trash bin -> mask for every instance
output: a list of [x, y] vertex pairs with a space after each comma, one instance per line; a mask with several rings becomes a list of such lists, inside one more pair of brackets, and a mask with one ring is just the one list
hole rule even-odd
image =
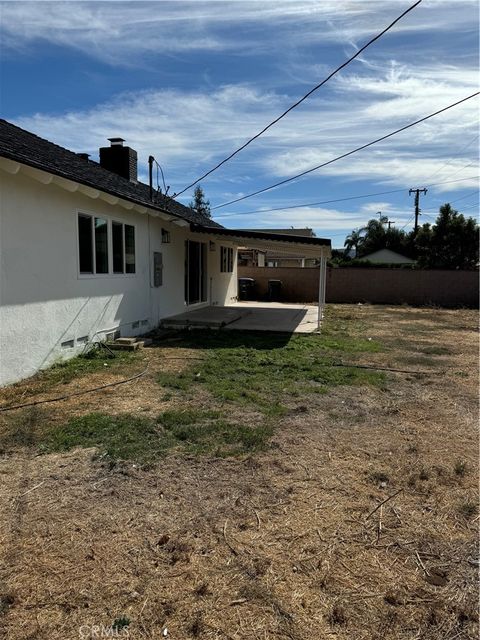
[[277, 280], [272, 279], [268, 281], [268, 301], [281, 301], [282, 297], [282, 280]]
[[249, 300], [251, 301], [255, 299], [255, 280], [252, 278], [239, 278], [238, 283], [238, 300]]

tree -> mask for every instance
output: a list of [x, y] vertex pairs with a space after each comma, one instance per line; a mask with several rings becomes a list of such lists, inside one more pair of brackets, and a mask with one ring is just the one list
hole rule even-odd
[[387, 248], [393, 251], [404, 254], [408, 256], [412, 254], [411, 243], [408, 236], [404, 231], [394, 228], [386, 228], [385, 226], [388, 221], [387, 216], [382, 216], [378, 219], [371, 219], [364, 228], [352, 231], [346, 239], [344, 245], [349, 251], [352, 247], [356, 248], [357, 257], [360, 258], [381, 249]]
[[424, 267], [454, 269], [470, 269], [475, 267], [479, 259], [479, 228], [475, 220], [471, 217], [466, 219], [462, 214], [452, 208], [450, 204], [446, 203], [440, 207], [439, 214], [434, 225], [425, 224], [418, 230], [414, 243], [418, 258], [419, 265]]
[[199, 184], [194, 191], [194, 200], [189, 203], [189, 207], [195, 211], [199, 214], [209, 218], [211, 218], [210, 202], [204, 198], [205, 196], [202, 188]]
[[361, 243], [363, 239], [362, 235], [363, 229], [354, 229], [346, 238], [344, 244], [345, 249], [347, 254], [353, 247], [355, 250], [355, 254], [358, 255], [358, 248]]

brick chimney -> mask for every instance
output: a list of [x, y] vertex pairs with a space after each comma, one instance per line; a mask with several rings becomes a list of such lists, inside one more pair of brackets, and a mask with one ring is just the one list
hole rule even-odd
[[100, 161], [100, 166], [132, 182], [137, 182], [137, 152], [129, 147], [123, 146], [125, 140], [121, 138], [109, 138], [111, 145], [110, 147], [103, 147], [99, 149]]

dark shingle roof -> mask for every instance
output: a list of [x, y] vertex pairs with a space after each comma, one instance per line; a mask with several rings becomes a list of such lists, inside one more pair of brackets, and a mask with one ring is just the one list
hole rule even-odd
[[223, 228], [219, 224], [168, 197], [158, 196], [154, 203], [150, 199], [150, 190], [148, 185], [140, 182], [134, 183], [114, 173], [103, 168], [97, 163], [81, 157], [77, 154], [18, 127], [0, 118], [0, 156], [10, 159], [105, 192], [141, 205], [168, 213], [192, 223], [208, 227]]

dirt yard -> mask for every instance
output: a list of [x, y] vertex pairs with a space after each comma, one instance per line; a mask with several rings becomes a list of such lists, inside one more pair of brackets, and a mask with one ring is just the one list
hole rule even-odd
[[[0, 391], [0, 406], [54, 397], [124, 378], [148, 368], [146, 374], [132, 382], [60, 402], [0, 413], [0, 637], [15, 640], [69, 640], [100, 637], [247, 640], [386, 639], [459, 640], [478, 637], [478, 438], [477, 315], [475, 311], [338, 305], [329, 306], [323, 337], [315, 343], [298, 342], [308, 386], [292, 376], [300, 356], [287, 341], [270, 351], [247, 347], [245, 372], [227, 370], [215, 380], [205, 350], [180, 339], [160, 342], [119, 366], [106, 366], [64, 379], [47, 374]], [[104, 422], [105, 450], [86, 445], [100, 435], [82, 422], [82, 416], [100, 414], [139, 417], [150, 435], [148, 441], [132, 441], [124, 418], [116, 437]], [[176, 423], [186, 410], [208, 417], [210, 440]], [[84, 447], [75, 447], [74, 425], [81, 425]], [[226, 449], [212, 449], [212, 438], [224, 438]], [[249, 378], [255, 395], [237, 391]], [[323, 353], [314, 371], [303, 363]], [[159, 443], [163, 448], [153, 461], [147, 457]], [[263, 429], [253, 442], [252, 429], [261, 424]], [[154, 426], [159, 413], [164, 427]]]

